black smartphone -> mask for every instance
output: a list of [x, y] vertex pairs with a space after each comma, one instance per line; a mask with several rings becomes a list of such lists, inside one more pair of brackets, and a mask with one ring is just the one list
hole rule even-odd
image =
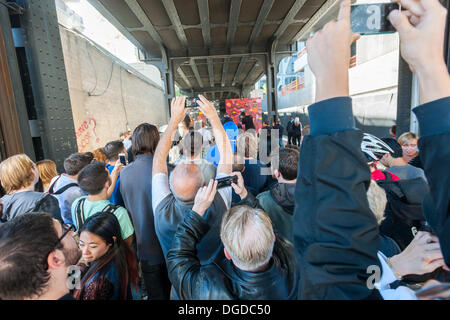
[[390, 22], [388, 18], [389, 13], [395, 9], [400, 10], [400, 7], [398, 3], [377, 3], [373, 4], [369, 4], [351, 5], [351, 29], [352, 33], [358, 33], [362, 35], [393, 33], [397, 31]]
[[125, 154], [121, 153], [120, 155], [119, 153], [119, 159], [121, 163], [125, 166], [127, 165], [126, 161], [126, 157]]
[[195, 98], [189, 98], [187, 97], [185, 101], [186, 101], [185, 104], [185, 108], [194, 108], [198, 107], [197, 99]]
[[229, 176], [217, 179], [216, 180], [218, 181], [217, 188], [218, 189], [231, 186], [231, 183], [233, 183], [237, 184], [238, 180], [238, 177], [236, 176]]

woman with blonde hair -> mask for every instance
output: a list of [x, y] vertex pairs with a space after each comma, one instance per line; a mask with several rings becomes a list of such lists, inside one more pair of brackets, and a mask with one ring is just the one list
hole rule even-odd
[[412, 165], [417, 167], [422, 168], [419, 156], [418, 143], [419, 136], [415, 133], [411, 132], [404, 132], [397, 140], [402, 148], [403, 158], [406, 162]]
[[40, 181], [41, 179], [43, 190], [40, 192], [48, 192], [49, 187], [51, 182], [54, 177], [58, 176], [58, 174], [55, 162], [51, 160], [46, 159], [44, 160], [38, 161], [36, 164], [38, 170]]
[[39, 179], [39, 173], [36, 165], [26, 154], [19, 154], [3, 160], [0, 164], [0, 178], [1, 184], [6, 193], [1, 199], [3, 206], [3, 215], [0, 222], [6, 222], [20, 215], [30, 212], [44, 212], [51, 213], [55, 219], [62, 221], [58, 200], [50, 194], [39, 192], [35, 192], [35, 186]]

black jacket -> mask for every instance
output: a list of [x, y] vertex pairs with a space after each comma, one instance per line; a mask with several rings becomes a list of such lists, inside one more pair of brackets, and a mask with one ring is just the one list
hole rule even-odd
[[424, 215], [430, 225], [438, 236], [442, 252], [447, 266], [450, 266], [450, 169], [449, 165], [450, 161], [450, 97], [446, 97], [435, 101], [430, 102], [413, 109], [418, 119], [421, 135], [419, 140], [420, 158], [430, 187], [430, 191], [425, 197], [423, 204], [423, 209]]
[[386, 175], [386, 179], [377, 181], [378, 184], [386, 191], [387, 203], [385, 211], [385, 218], [380, 226], [380, 232], [385, 235], [395, 240], [403, 251], [413, 239], [412, 227], [416, 227], [420, 231], [425, 223], [422, 206], [425, 194], [429, 192], [428, 184], [423, 178], [419, 178], [393, 181], [390, 175]]
[[294, 120], [289, 120], [287, 124], [286, 129], [288, 134], [292, 134], [292, 129], [294, 124]]
[[292, 244], [277, 236], [269, 269], [259, 273], [253, 273], [240, 270], [229, 260], [224, 255], [222, 249], [211, 264], [201, 265], [196, 255], [196, 245], [209, 228], [208, 224], [198, 215], [191, 210], [183, 222], [179, 224], [171, 249], [168, 254], [167, 261], [169, 277], [180, 298], [192, 300], [227, 300], [231, 299], [248, 300], [262, 300], [297, 299], [299, 275]]
[[370, 172], [360, 148], [363, 133], [356, 129], [352, 112], [351, 99], [346, 96], [322, 101], [309, 107], [311, 135], [305, 137], [300, 155], [295, 201], [293, 232], [297, 259], [300, 266], [301, 281], [299, 291], [299, 299], [358, 299], [381, 298], [378, 291], [369, 289], [366, 282], [370, 275], [367, 270], [370, 265], [379, 265], [377, 255], [380, 245], [378, 226], [374, 215], [369, 207], [366, 193], [371, 179]]
[[253, 121], [253, 117], [251, 115], [247, 115], [242, 119], [242, 123], [245, 125], [245, 129], [246, 131], [250, 129], [255, 129], [255, 126]]

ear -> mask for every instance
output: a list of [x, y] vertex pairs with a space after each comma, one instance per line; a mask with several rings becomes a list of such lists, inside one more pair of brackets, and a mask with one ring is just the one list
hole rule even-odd
[[[114, 235], [113, 238], [114, 243], [116, 243], [117, 239], [116, 235], [115, 237]], [[111, 244], [110, 245], [111, 247]]]
[[277, 169], [275, 169], [274, 172], [274, 174], [277, 179], [280, 178], [281, 174], [279, 170]]
[[224, 252], [225, 256], [228, 260], [231, 260], [231, 257], [228, 252], [226, 248], [224, 248]]
[[47, 259], [47, 263], [49, 267], [49, 269], [58, 269], [62, 267], [65, 267], [65, 259], [64, 255], [62, 251], [57, 249], [57, 250], [52, 251], [49, 255]]

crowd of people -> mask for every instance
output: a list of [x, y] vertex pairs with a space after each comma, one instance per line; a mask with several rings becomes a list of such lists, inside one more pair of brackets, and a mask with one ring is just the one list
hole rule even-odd
[[291, 118], [287, 125], [288, 144], [284, 145], [283, 130], [279, 118], [256, 134], [253, 119], [244, 112], [236, 125], [227, 115], [219, 116], [213, 104], [200, 94], [197, 101], [199, 109], [206, 118], [197, 128], [188, 115], [184, 96], [172, 99], [170, 121], [163, 129], [146, 122], [92, 152], [70, 154], [64, 161], [64, 173], [58, 174], [54, 161], [46, 160], [35, 163], [23, 153], [0, 162], [0, 181], [3, 190], [0, 205], [0, 299], [120, 300], [209, 299], [273, 300], [318, 299], [450, 299], [448, 276], [450, 261], [450, 196], [449, 191], [450, 77], [442, 55], [446, 11], [437, 0], [400, 1], [405, 11], [392, 11], [390, 20], [399, 33], [401, 54], [418, 76], [421, 105], [413, 110], [419, 122], [421, 137], [411, 131], [396, 137], [396, 128], [392, 127], [388, 138], [374, 136], [356, 129], [348, 86], [350, 44], [359, 37], [350, 33], [350, 0], [341, 2], [338, 19], [331, 21], [307, 41], [308, 61], [317, 83], [316, 102], [309, 107], [309, 125], [302, 127], [298, 118]]

